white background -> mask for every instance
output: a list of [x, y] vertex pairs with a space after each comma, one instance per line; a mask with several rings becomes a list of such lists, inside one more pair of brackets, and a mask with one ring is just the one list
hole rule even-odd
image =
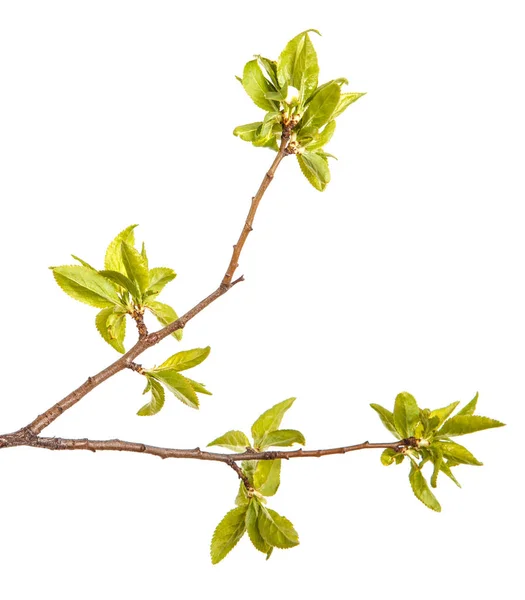
[[213, 391], [197, 413], [170, 397], [162, 413], [153, 418], [137, 418], [143, 384], [136, 373], [123, 372], [94, 391], [44, 432], [63, 437], [118, 438], [183, 448], [201, 446], [232, 427], [246, 430], [264, 409], [292, 395], [299, 398], [282, 425], [303, 430], [309, 448], [391, 439], [368, 404], [373, 401], [391, 408], [397, 392], [410, 390], [422, 406], [437, 407], [480, 393], [479, 412], [509, 423], [506, 428], [480, 433], [464, 442], [486, 466], [457, 468], [463, 490], [444, 479], [436, 491], [444, 512], [433, 514], [415, 499], [408, 485], [407, 466], [383, 468], [376, 452], [285, 463], [281, 488], [269, 505], [292, 520], [302, 538], [299, 548], [276, 552], [267, 564], [245, 538], [220, 566], [211, 567], [208, 551], [213, 528], [232, 506], [238, 484], [234, 473], [220, 464], [156, 459], [149, 456], [15, 449], [0, 453], [0, 585], [7, 598], [125, 598], [232, 597], [369, 598], [517, 596], [522, 585], [522, 443], [525, 307], [523, 214], [524, 114], [523, 58], [525, 47], [519, 2], [213, 2], [33, 2], [5, 0], [0, 8], [2, 339], [1, 431], [17, 430], [118, 356], [93, 328], [96, 310], [69, 299], [56, 285], [47, 266], [70, 263], [69, 252], [101, 266], [106, 245], [124, 226], [139, 222], [138, 240], [146, 239], [151, 265], [173, 267], [179, 275], [161, 297], [182, 313], [214, 289], [223, 275], [253, 194], [274, 155], [268, 150], [254, 148], [231, 135], [233, 127], [261, 117], [234, 77], [255, 52], [276, 58], [288, 39], [312, 26], [323, 80], [346, 76], [351, 90], [369, 93], [342, 116], [329, 151], [340, 158], [332, 164], [333, 181], [322, 195], [309, 186], [292, 158], [285, 159], [263, 202], [239, 266], [247, 279], [191, 322], [180, 345], [170, 339], [140, 358], [150, 367], [177, 350], [210, 344], [213, 354], [193, 374]]

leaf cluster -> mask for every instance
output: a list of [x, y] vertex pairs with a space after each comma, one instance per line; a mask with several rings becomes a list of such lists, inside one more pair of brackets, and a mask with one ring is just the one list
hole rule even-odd
[[[95, 318], [95, 325], [103, 339], [120, 353], [125, 353], [124, 341], [126, 332], [126, 317], [141, 318], [145, 311], [150, 311], [164, 327], [179, 318], [173, 308], [167, 304], [159, 302], [157, 298], [166, 285], [176, 277], [176, 273], [170, 268], [164, 267], [149, 268], [149, 263], [144, 242], [140, 251], [135, 248], [134, 228], [138, 225], [131, 225], [119, 233], [111, 242], [107, 248], [104, 261], [104, 269], [98, 270], [82, 259], [72, 255], [79, 265], [71, 265], [51, 267], [55, 280], [64, 292], [73, 298], [88, 305], [102, 309]], [[182, 329], [174, 332], [173, 336], [179, 341], [182, 337]]]
[[319, 71], [317, 55], [309, 35], [312, 31], [320, 35], [318, 31], [311, 29], [301, 33], [288, 42], [277, 61], [257, 55], [245, 65], [242, 76], [238, 78], [247, 94], [257, 106], [267, 112], [262, 120], [236, 127], [233, 134], [257, 147], [267, 147], [277, 152], [284, 127], [292, 131], [286, 152], [296, 154], [301, 171], [310, 183], [319, 191], [323, 191], [331, 179], [328, 158], [335, 158], [324, 150], [335, 131], [337, 118], [354, 102], [364, 95], [363, 93], [343, 92], [341, 88], [349, 82], [343, 77], [318, 85]]
[[505, 425], [499, 421], [474, 414], [477, 406], [478, 394], [452, 417], [452, 414], [460, 402], [454, 402], [445, 407], [433, 410], [419, 408], [414, 397], [405, 391], [396, 396], [393, 412], [377, 404], [370, 405], [377, 412], [384, 426], [399, 440], [409, 440], [411, 444], [400, 444], [400, 450], [385, 449], [381, 456], [382, 465], [401, 464], [406, 456], [410, 463], [409, 482], [416, 497], [430, 509], [440, 512], [441, 506], [431, 490], [421, 470], [427, 463], [433, 467], [430, 482], [432, 488], [436, 488], [439, 474], [443, 473], [459, 487], [461, 487], [451, 469], [460, 465], [482, 466], [467, 448], [456, 442], [451, 438]]
[[[235, 501], [238, 506], [226, 514], [215, 530], [211, 544], [211, 556], [213, 565], [219, 562], [234, 548], [246, 531], [256, 549], [266, 554], [268, 560], [274, 548], [291, 548], [299, 544], [298, 535], [290, 521], [273, 510], [266, 507], [266, 497], [275, 495], [280, 485], [281, 459], [273, 460], [243, 461], [241, 467], [249, 487], [242, 481]], [[207, 446], [220, 446], [238, 453], [246, 451], [265, 451], [272, 447], [288, 447], [296, 443], [304, 445], [306, 440], [300, 431], [289, 429], [278, 429], [287, 410], [293, 405], [295, 398], [291, 398], [277, 404], [258, 417], [251, 429], [253, 444], [245, 433], [237, 430], [232, 430], [210, 442]]]

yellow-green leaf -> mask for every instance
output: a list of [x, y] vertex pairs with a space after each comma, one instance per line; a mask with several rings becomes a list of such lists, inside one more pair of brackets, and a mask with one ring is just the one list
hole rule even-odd
[[243, 536], [246, 529], [246, 520], [247, 506], [240, 506], [228, 512], [217, 526], [213, 535], [210, 549], [212, 564], [216, 564], [225, 558]]
[[498, 421], [487, 417], [472, 415], [466, 415], [457, 415], [448, 419], [438, 433], [441, 435], [452, 436], [459, 436], [487, 429], [504, 426], [504, 423]]
[[[148, 298], [145, 305], [155, 316], [162, 325], [166, 326], [178, 319], [178, 315], [172, 307], [166, 304], [156, 301], [151, 300]], [[180, 341], [182, 338], [183, 330], [178, 328], [172, 335]]]
[[266, 111], [274, 111], [279, 109], [279, 104], [273, 100], [269, 100], [265, 96], [267, 92], [276, 92], [274, 87], [265, 77], [256, 59], [246, 63], [244, 68], [242, 82], [244, 89], [256, 105]]
[[92, 269], [84, 266], [76, 265], [71, 266], [63, 266], [53, 268], [53, 274], [56, 281], [63, 291], [73, 298], [89, 305], [100, 308], [112, 307], [121, 303], [114, 285], [107, 279]]
[[207, 446], [219, 446], [224, 447], [238, 453], [244, 452], [248, 448], [251, 446], [249, 439], [243, 432], [236, 430], [231, 430], [209, 443]]
[[117, 311], [112, 307], [102, 309], [97, 315], [95, 323], [98, 331], [104, 340], [120, 353], [125, 353], [125, 350], [123, 342], [125, 337], [126, 327], [126, 313], [121, 311]]
[[402, 439], [412, 437], [414, 434], [416, 426], [419, 420], [419, 410], [416, 401], [412, 395], [406, 392], [402, 392], [396, 397], [393, 415], [395, 427]]
[[278, 460], [259, 460], [253, 476], [253, 482], [255, 489], [265, 496], [273, 496], [277, 491], [280, 484], [281, 460], [277, 459]]
[[334, 119], [341, 115], [349, 106], [367, 93], [358, 93], [352, 92], [354, 93], [341, 93], [340, 99], [338, 104], [332, 116]]
[[150, 280], [148, 290], [147, 289], [148, 296], [157, 295], [161, 292], [164, 287], [176, 277], [176, 273], [172, 269], [164, 267], [156, 267], [149, 270], [149, 278]]
[[373, 403], [369, 405], [376, 411], [379, 416], [381, 421], [387, 430], [391, 432], [396, 438], [401, 439], [395, 427], [393, 413], [378, 404]]
[[317, 30], [311, 29], [301, 33], [290, 40], [280, 55], [277, 64], [277, 75], [278, 81], [281, 87], [290, 85], [299, 90], [301, 103], [308, 99], [317, 87], [318, 83], [319, 69], [316, 52], [308, 34], [310, 32], [314, 32], [320, 35]]
[[305, 439], [302, 433], [296, 430], [286, 429], [284, 430], [278, 430], [269, 432], [266, 436], [264, 442], [264, 446], [261, 446], [261, 449], [274, 446], [285, 447], [291, 446], [295, 443], [303, 445], [305, 444]]
[[314, 95], [311, 101], [309, 102], [300, 122], [300, 129], [305, 129], [311, 127], [319, 128], [326, 124], [333, 119], [334, 112], [339, 102], [341, 94], [340, 86], [335, 82], [328, 85]]
[[150, 376], [159, 381], [166, 386], [168, 390], [174, 394], [178, 399], [189, 407], [197, 409], [199, 406], [199, 400], [193, 388], [186, 378], [180, 374], [174, 369], [160, 369], [158, 370], [152, 370], [145, 372]]
[[272, 547], [266, 543], [264, 539], [261, 535], [258, 526], [258, 516], [260, 504], [256, 498], [252, 498], [249, 503], [246, 515], [246, 527], [249, 538], [256, 549], [261, 552], [267, 554], [271, 551]]
[[450, 459], [457, 463], [475, 466], [482, 466], [482, 463], [475, 458], [472, 453], [463, 446], [454, 442], [439, 442], [437, 445], [445, 458]]
[[122, 259], [128, 278], [136, 283], [141, 293], [144, 294], [148, 289], [150, 281], [149, 280], [149, 271], [147, 261], [142, 254], [138, 252], [135, 248], [124, 241], [121, 241], [121, 247]]
[[258, 517], [258, 526], [260, 534], [267, 544], [284, 549], [293, 547], [299, 545], [299, 540], [298, 535], [290, 521], [273, 510], [260, 505]]
[[159, 369], [168, 368], [172, 368], [177, 371], [181, 371], [192, 368], [203, 362], [209, 355], [211, 348], [208, 346], [204, 348], [197, 348], [179, 352], [171, 356], [158, 367]]
[[412, 466], [409, 477], [409, 478], [412, 489], [416, 497], [429, 508], [437, 512], [441, 512], [441, 506], [430, 489], [424, 477], [419, 469], [413, 465]]
[[324, 191], [331, 178], [328, 162], [325, 156], [318, 153], [305, 151], [304, 153], [297, 155], [297, 159], [302, 172], [312, 186], [319, 191]]
[[291, 407], [295, 400], [295, 398], [290, 398], [275, 405], [258, 417], [258, 418], [253, 424], [251, 429], [254, 440], [255, 447], [259, 448], [264, 446], [266, 436], [272, 431], [274, 431], [278, 429], [287, 410]]
[[456, 401], [443, 408], [437, 409], [431, 411], [428, 417], [429, 420], [433, 418], [433, 417], [437, 417], [438, 419], [436, 427], [439, 427], [452, 413], [459, 403], [459, 401]]
[[122, 258], [121, 245], [123, 241], [133, 246], [135, 242], [134, 233], [134, 229], [138, 226], [134, 224], [121, 231], [112, 241], [109, 245], [106, 251], [104, 265], [106, 270], [117, 271], [126, 275], [126, 272]]
[[255, 122], [252, 123], [236, 127], [233, 132], [234, 135], [240, 137], [243, 141], [252, 142], [256, 139], [258, 130], [262, 126], [262, 122]]
[[477, 392], [475, 396], [467, 405], [466, 405], [459, 411], [458, 412], [456, 416], [466, 416], [473, 415], [475, 411], [477, 404], [479, 394]]
[[137, 415], [142, 416], [151, 416], [157, 414], [161, 410], [164, 405], [165, 399], [165, 394], [164, 389], [160, 383], [151, 378], [148, 378], [150, 386], [151, 394], [151, 398], [150, 402], [143, 406], [137, 413]]

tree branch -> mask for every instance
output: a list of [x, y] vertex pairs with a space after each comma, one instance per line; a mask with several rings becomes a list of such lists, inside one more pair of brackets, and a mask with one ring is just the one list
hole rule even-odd
[[287, 154], [287, 147], [290, 137], [290, 125], [284, 125], [283, 131], [279, 150], [270, 168], [266, 174], [255, 196], [253, 197], [249, 212], [237, 243], [234, 247], [233, 254], [225, 274], [218, 288], [178, 319], [156, 332], [148, 333], [141, 315], [132, 315], [136, 322], [139, 333], [139, 340], [127, 353], [100, 372], [90, 377], [80, 386], [39, 416], [27, 426], [17, 432], [28, 432], [35, 437], [67, 410], [73, 406], [99, 385], [117, 373], [124, 369], [132, 367], [134, 359], [147, 349], [157, 344], [162, 340], [177, 330], [184, 328], [189, 321], [235, 285], [244, 280], [243, 275], [232, 282], [233, 276], [238, 265], [238, 260], [247, 237], [252, 228], [253, 221], [260, 202], [265, 192], [273, 178], [277, 168]]
[[367, 441], [359, 444], [318, 450], [286, 450], [276, 451], [272, 450], [260, 451], [249, 449], [242, 453], [228, 454], [204, 451], [199, 448], [191, 449], [176, 449], [153, 446], [141, 443], [124, 441], [116, 439], [108, 440], [72, 439], [34, 436], [27, 429], [0, 437], [0, 448], [19, 446], [27, 446], [52, 450], [70, 450], [107, 451], [129, 452], [153, 455], [163, 459], [174, 458], [192, 459], [225, 463], [233, 469], [244, 483], [247, 489], [252, 489], [247, 477], [236, 463], [240, 461], [285, 459], [321, 457], [331, 455], [342, 454], [365, 449], [392, 449], [398, 452], [404, 452], [410, 448], [418, 448], [420, 439], [408, 438], [385, 443], [371, 443]]

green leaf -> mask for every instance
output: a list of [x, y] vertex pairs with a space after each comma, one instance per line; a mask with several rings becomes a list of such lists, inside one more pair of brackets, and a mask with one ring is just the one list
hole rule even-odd
[[441, 512], [441, 506], [430, 489], [424, 477], [419, 469], [413, 465], [412, 465], [409, 478], [412, 489], [416, 497], [429, 508], [437, 512]]
[[96, 269], [90, 265], [90, 264], [73, 254], [71, 256], [81, 264], [81, 265], [94, 271], [96, 271]]
[[228, 512], [215, 529], [212, 539], [211, 546], [211, 556], [212, 564], [216, 564], [223, 560], [227, 555], [235, 546], [242, 537], [246, 529], [246, 520], [247, 506], [240, 506]]
[[336, 108], [332, 116], [333, 120], [339, 116], [353, 103], [366, 94], [367, 93], [341, 93], [340, 99]]
[[127, 274], [130, 279], [136, 283], [141, 293], [143, 294], [147, 291], [150, 284], [149, 277], [149, 271], [147, 262], [141, 254], [132, 246], [123, 241], [121, 244], [121, 250], [123, 263]]
[[269, 432], [265, 438], [264, 447], [265, 448], [276, 446], [284, 447], [291, 446], [295, 443], [303, 445], [306, 443], [303, 434], [296, 430], [290, 430], [278, 430]]
[[401, 439], [395, 427], [393, 413], [378, 404], [373, 403], [369, 405], [377, 412], [377, 413], [386, 429], [392, 433], [396, 438]]
[[435, 429], [441, 425], [452, 413], [459, 403], [459, 401], [456, 401], [445, 407], [440, 409], [432, 410], [429, 415], [429, 420], [437, 416], [438, 420], [434, 422], [438, 424], [433, 427]]
[[172, 269], [164, 267], [156, 267], [149, 270], [149, 278], [150, 280], [148, 290], [148, 296], [155, 295], [159, 294], [166, 285], [170, 282], [175, 279], [176, 273]]
[[208, 356], [211, 350], [210, 346], [203, 348], [197, 348], [179, 352], [171, 356], [158, 367], [159, 369], [170, 368], [174, 369], [177, 371], [181, 371], [195, 367], [204, 361]]
[[126, 313], [119, 311], [116, 312], [113, 307], [103, 308], [97, 315], [95, 322], [97, 329], [104, 340], [120, 353], [125, 353], [125, 349], [123, 343], [125, 337], [126, 325]]
[[477, 404], [479, 394], [477, 392], [475, 396], [465, 407], [464, 407], [459, 411], [458, 412], [456, 416], [470, 416], [474, 414]]
[[164, 404], [165, 400], [165, 394], [164, 389], [161, 384], [149, 377], [148, 378], [150, 384], [151, 394], [151, 398], [150, 402], [143, 406], [137, 413], [137, 415], [142, 416], [151, 416], [157, 414], [162, 408]]
[[219, 446], [235, 451], [233, 452], [241, 453], [251, 446], [249, 439], [243, 432], [236, 430], [232, 430], [227, 432], [223, 435], [210, 442], [207, 446]]
[[[145, 305], [156, 317], [161, 324], [165, 326], [177, 320], [178, 316], [174, 309], [169, 305], [148, 299]], [[182, 337], [183, 331], [182, 329], [177, 329], [172, 335], [180, 341]]]
[[106, 270], [117, 271], [126, 275], [126, 272], [122, 258], [121, 245], [123, 241], [133, 246], [135, 242], [134, 235], [134, 230], [137, 226], [136, 224], [128, 227], [118, 234], [109, 245], [106, 251], [104, 265]]
[[130, 280], [127, 276], [117, 271], [102, 270], [98, 273], [115, 283], [119, 286], [127, 291], [131, 294], [132, 298], [139, 302], [141, 298], [140, 292], [135, 282]]
[[250, 500], [250, 498], [248, 497], [246, 488], [243, 482], [241, 481], [239, 488], [239, 490], [235, 500], [235, 504], [238, 506], [244, 506], [248, 504]]
[[252, 142], [257, 138], [257, 133], [261, 126], [262, 126], [262, 122], [256, 122], [236, 127], [233, 132], [234, 135], [240, 137], [243, 141]]
[[504, 426], [504, 424], [496, 420], [481, 416], [471, 415], [456, 415], [445, 422], [443, 426], [437, 434], [449, 436], [456, 436], [468, 434], [487, 429]]
[[297, 155], [298, 162], [302, 172], [312, 186], [319, 191], [324, 191], [331, 178], [327, 159], [317, 152], [306, 152]]
[[242, 461], [241, 464], [242, 469], [246, 476], [247, 476], [250, 483], [253, 487], [253, 478], [255, 470], [257, 466], [257, 461]]
[[[266, 58], [256, 54], [256, 58], [260, 67], [274, 87], [279, 91], [280, 88], [277, 76], [277, 62]], [[285, 96], [286, 99], [286, 93]]]
[[277, 459], [278, 460], [259, 460], [253, 476], [253, 482], [255, 489], [265, 496], [273, 496], [277, 491], [280, 484], [281, 460]]
[[340, 88], [338, 84], [334, 82], [315, 94], [315, 95], [309, 103], [300, 122], [300, 129], [312, 127], [320, 128], [334, 118], [333, 115], [335, 110], [338, 105], [341, 94]]
[[56, 281], [63, 291], [73, 298], [89, 305], [100, 308], [112, 307], [121, 303], [116, 290], [112, 283], [92, 269], [84, 266], [75, 265], [73, 266], [62, 266], [53, 268], [53, 274]]
[[382, 452], [382, 453], [380, 458], [381, 462], [384, 466], [388, 466], [392, 464], [395, 460], [395, 458], [397, 454], [395, 450], [388, 448]]
[[334, 80], [331, 80], [317, 87], [317, 88], [307, 101], [307, 103], [312, 101], [315, 96], [322, 91], [328, 86], [334, 83], [338, 84], [341, 89], [342, 85], [348, 85], [349, 81], [345, 78], [338, 78]]
[[432, 459], [434, 464], [434, 468], [433, 473], [431, 479], [431, 487], [436, 489], [437, 485], [437, 479], [443, 463], [443, 454], [441, 450], [440, 446], [436, 445], [430, 448], [432, 455]]
[[258, 523], [259, 532], [267, 544], [284, 549], [293, 547], [299, 544], [298, 535], [290, 521], [276, 512], [261, 505], [259, 506]]
[[450, 459], [457, 463], [476, 466], [482, 466], [483, 464], [474, 457], [470, 451], [469, 451], [463, 446], [454, 442], [439, 442], [437, 446], [440, 450], [445, 458]]
[[275, 111], [279, 109], [279, 104], [275, 101], [266, 99], [265, 94], [276, 91], [274, 87], [265, 77], [257, 60], [253, 60], [246, 63], [243, 73], [242, 84], [245, 90], [255, 104], [260, 108], [267, 111]]
[[199, 405], [199, 400], [193, 388], [186, 378], [178, 373], [175, 369], [163, 369], [159, 370], [154, 370], [146, 371], [146, 374], [161, 382], [183, 403], [192, 408], [198, 409]]
[[440, 469], [446, 475], [460, 488], [462, 487], [453, 474], [450, 467], [451, 467], [449, 463], [442, 462]]
[[196, 392], [201, 393], [208, 395], [214, 395], [208, 390], [207, 390], [204, 384], [197, 382], [187, 377], [186, 378], [187, 380], [191, 385]]
[[[336, 126], [335, 120], [332, 120], [312, 139], [313, 140], [303, 145], [310, 151], [322, 148], [324, 146], [330, 141], [333, 136]], [[302, 140], [299, 138], [299, 144]]]
[[393, 415], [395, 427], [402, 439], [412, 437], [414, 434], [416, 426], [419, 420], [419, 410], [416, 401], [412, 395], [406, 392], [402, 392], [396, 397]]
[[280, 56], [277, 65], [277, 76], [280, 87], [290, 85], [300, 90], [301, 103], [308, 99], [317, 87], [318, 83], [319, 69], [316, 52], [310, 39], [308, 33], [312, 31], [320, 35], [318, 31], [311, 29], [301, 33], [288, 42]]
[[259, 551], [267, 554], [271, 551], [272, 547], [266, 543], [260, 533], [258, 525], [258, 514], [260, 509], [260, 505], [256, 498], [252, 498], [249, 503], [246, 515], [246, 528], [250, 539], [255, 548]]
[[295, 400], [295, 398], [290, 398], [277, 404], [259, 416], [257, 420], [253, 424], [251, 430], [254, 441], [255, 447], [259, 448], [264, 446], [266, 437], [269, 433], [278, 429], [287, 410], [291, 407]]

